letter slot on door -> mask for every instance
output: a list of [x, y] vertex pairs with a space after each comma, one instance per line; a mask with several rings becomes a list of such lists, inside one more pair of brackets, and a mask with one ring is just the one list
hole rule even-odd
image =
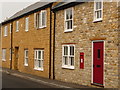
[[80, 54], [80, 69], [84, 69], [84, 53], [82, 51]]

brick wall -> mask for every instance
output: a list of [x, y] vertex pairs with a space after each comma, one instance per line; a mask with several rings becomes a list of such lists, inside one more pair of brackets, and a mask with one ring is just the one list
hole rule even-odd
[[[29, 15], [28, 14], [29, 20], [29, 30], [27, 33], [25, 30], [25, 19], [27, 16], [21, 18], [14, 21], [13, 22], [13, 53], [12, 58], [13, 56], [12, 63], [12, 68], [15, 69], [15, 65], [17, 64], [18, 71], [27, 73], [36, 75], [46, 77], [48, 78], [49, 76], [49, 64], [50, 56], [49, 58], [50, 51], [49, 47], [50, 43], [50, 37], [49, 39], [50, 35], [50, 8], [46, 8], [47, 12], [47, 27], [40, 29], [36, 29], [34, 26], [34, 13]], [[38, 49], [36, 48], [40, 49], [44, 49], [44, 67], [43, 65], [44, 70], [42, 71], [34, 70], [34, 49]], [[9, 41], [10, 40], [9, 36], [2, 38], [3, 43], [2, 41], [2, 48], [6, 48], [8, 49], [10, 48]], [[24, 66], [24, 49], [25, 49], [27, 48], [29, 52], [28, 53], [28, 66]], [[9, 52], [7, 49], [7, 58], [6, 60], [8, 61], [3, 62], [3, 67], [5, 67], [9, 68], [10, 64], [9, 66], [9, 62], [8, 55], [9, 57]], [[15, 62], [15, 47], [19, 47], [18, 56], [18, 63]], [[16, 30], [16, 21], [19, 21], [19, 30], [17, 33]], [[10, 35], [9, 33], [8, 31], [8, 35]], [[9, 25], [9, 24], [10, 23], [6, 24]], [[9, 28], [8, 29], [9, 31]]]
[[[1, 43], [2, 47], [2, 49], [6, 49], [6, 61], [2, 61], [2, 66], [6, 68], [10, 68], [10, 55], [11, 41], [11, 37], [10, 28], [10, 24], [9, 23], [5, 25], [2, 25], [2, 37], [1, 41], [2, 45]], [[4, 27], [7, 26], [8, 27], [8, 31], [7, 34], [9, 35], [5, 36], [4, 35]], [[1, 56], [2, 56], [2, 55], [1, 54]]]

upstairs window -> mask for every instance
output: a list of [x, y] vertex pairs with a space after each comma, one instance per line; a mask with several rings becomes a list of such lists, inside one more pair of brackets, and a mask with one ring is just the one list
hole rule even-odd
[[10, 34], [12, 31], [12, 24], [10, 24]]
[[35, 27], [38, 28], [42, 28], [46, 27], [46, 10], [42, 10], [41, 12], [35, 14], [35, 21], [34, 24], [35, 22]]
[[29, 27], [29, 17], [25, 18], [25, 31], [28, 31]]
[[103, 1], [101, 0], [95, 0], [94, 5], [94, 21], [98, 21], [102, 20], [102, 16], [103, 6]]
[[8, 27], [6, 25], [4, 28], [4, 36], [7, 36], [8, 34]]
[[73, 8], [68, 8], [70, 9], [66, 9], [65, 12], [65, 32], [69, 31], [73, 31]]
[[16, 32], [20, 31], [19, 30], [19, 21], [17, 21], [16, 24]]

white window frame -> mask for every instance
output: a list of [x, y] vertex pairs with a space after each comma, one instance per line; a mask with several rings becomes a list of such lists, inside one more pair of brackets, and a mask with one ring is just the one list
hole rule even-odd
[[[64, 12], [64, 25], [65, 29], [64, 27], [64, 32], [69, 32], [73, 31], [73, 22], [74, 24], [73, 20], [74, 16], [74, 11], [73, 7], [71, 8], [65, 9]], [[69, 10], [72, 9], [72, 19], [66, 20], [66, 11]], [[72, 20], [72, 29], [67, 29], [67, 25], [66, 22]]]
[[10, 34], [12, 31], [12, 24], [10, 22]]
[[[34, 69], [36, 70], [43, 71], [44, 70], [43, 66], [44, 68], [44, 50], [39, 49], [35, 49], [37, 50], [34, 50]], [[39, 59], [39, 55], [38, 57], [39, 53], [38, 55], [39, 51], [41, 52], [41, 59]], [[39, 67], [39, 62], [41, 62], [41, 67]], [[36, 56], [36, 54], [37, 54], [37, 55]]]
[[[41, 24], [40, 28], [42, 28], [46, 27], [46, 21], [47, 15], [46, 10], [42, 10], [41, 12]], [[43, 17], [42, 13], [45, 13], [45, 25], [43, 25], [43, 18], [42, 17]]]
[[[34, 24], [37, 29], [39, 28], [43, 28], [47, 27], [47, 11], [46, 10], [42, 10], [38, 13], [33, 14], [35, 15], [34, 18], [35, 19]], [[43, 21], [42, 16], [43, 18], [42, 13], [45, 13], [45, 25], [43, 25]]]
[[16, 21], [16, 32], [20, 31], [19, 30], [19, 21]]
[[[94, 18], [93, 22], [102, 21], [103, 17], [103, 0], [94, 0]], [[96, 10], [96, 4], [97, 2], [101, 2], [101, 9]], [[101, 11], [101, 18], [97, 18], [97, 16], [96, 12], [98, 12]]]
[[4, 29], [4, 36], [6, 37], [8, 34], [8, 26], [5, 26]]
[[9, 55], [10, 53], [9, 60], [11, 60], [11, 56], [12, 52], [11, 51], [11, 47], [10, 50], [9, 48], [10, 52]]
[[[75, 45], [62, 45], [62, 68], [71, 69], [75, 69]], [[73, 46], [74, 48], [74, 55], [70, 55], [70, 46]], [[67, 46], [68, 48], [68, 55], [64, 55], [64, 47]], [[68, 65], [65, 65], [64, 60], [64, 56], [67, 56], [68, 60]], [[71, 64], [70, 61], [70, 57], [74, 57], [74, 65], [72, 66], [73, 65], [69, 65]]]
[[25, 20], [25, 31], [28, 32], [29, 30], [29, 17], [26, 17]]
[[4, 49], [6, 48], [2, 49], [2, 61], [6, 61], [6, 49]]
[[27, 51], [29, 54], [28, 49], [25, 49], [24, 52], [24, 66], [28, 66], [28, 57], [26, 53]]

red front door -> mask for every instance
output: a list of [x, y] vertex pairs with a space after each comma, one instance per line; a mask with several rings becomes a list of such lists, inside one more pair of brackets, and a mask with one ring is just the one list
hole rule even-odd
[[103, 85], [103, 62], [104, 56], [103, 58], [104, 54], [104, 42], [93, 42], [93, 83], [96, 84]]

